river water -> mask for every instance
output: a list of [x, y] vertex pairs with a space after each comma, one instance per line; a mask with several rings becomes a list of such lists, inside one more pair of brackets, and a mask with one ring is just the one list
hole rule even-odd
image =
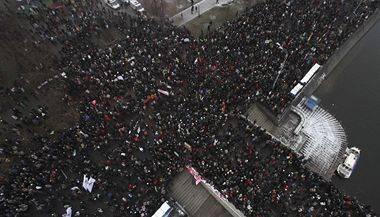
[[322, 107], [326, 109], [331, 113], [342, 123], [348, 137], [349, 146], [358, 146], [361, 150], [361, 154], [360, 159], [350, 179], [344, 180], [337, 177], [333, 177], [333, 183], [344, 192], [350, 195], [357, 197], [361, 202], [372, 206], [377, 213], [380, 213], [380, 106], [380, 22], [378, 22], [368, 33], [351, 51], [322, 84], [315, 94], [322, 99]]

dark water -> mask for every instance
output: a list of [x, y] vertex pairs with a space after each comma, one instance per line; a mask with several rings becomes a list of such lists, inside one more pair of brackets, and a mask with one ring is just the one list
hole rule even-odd
[[348, 136], [349, 146], [357, 146], [362, 150], [360, 159], [357, 166], [350, 179], [344, 181], [336, 176], [333, 180], [336, 186], [350, 195], [355, 196], [362, 202], [371, 205], [378, 214], [380, 213], [380, 22], [378, 22], [363, 39], [354, 47], [350, 53], [338, 66], [317, 91], [316, 95], [322, 99], [322, 106], [333, 114], [342, 124]]

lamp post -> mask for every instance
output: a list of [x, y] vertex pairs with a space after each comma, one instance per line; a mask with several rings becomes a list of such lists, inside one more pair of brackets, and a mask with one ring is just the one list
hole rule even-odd
[[277, 82], [279, 78], [279, 77], [282, 73], [285, 66], [286, 60], [287, 62], [288, 55], [288, 51], [282, 47], [282, 46], [278, 44], [280, 50], [281, 49], [283, 51], [285, 51], [286, 55], [284, 60], [281, 64], [280, 69], [278, 72], [275, 80], [272, 87], [272, 91], [274, 89]]

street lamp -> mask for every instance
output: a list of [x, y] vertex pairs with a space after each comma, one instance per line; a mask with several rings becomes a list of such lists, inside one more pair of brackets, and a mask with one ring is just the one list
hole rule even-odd
[[279, 78], [279, 77], [283, 71], [286, 62], [288, 57], [288, 51], [282, 47], [278, 42], [277, 44], [280, 50], [281, 49], [283, 51], [285, 51], [286, 55], [284, 60], [281, 64], [280, 69], [278, 72], [275, 80], [272, 87], [272, 91], [274, 89], [277, 82]]

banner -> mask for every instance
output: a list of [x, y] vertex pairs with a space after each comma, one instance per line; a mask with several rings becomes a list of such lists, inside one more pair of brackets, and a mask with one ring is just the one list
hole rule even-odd
[[95, 179], [91, 178], [93, 177], [87, 178], [86, 174], [85, 176], [84, 174], [83, 182], [82, 187], [83, 185], [83, 188], [91, 193], [95, 182]]
[[194, 178], [196, 182], [194, 183], [197, 185], [201, 182], [205, 182], [205, 181], [198, 173], [193, 167], [189, 166], [187, 166], [187, 169], [189, 172]]

